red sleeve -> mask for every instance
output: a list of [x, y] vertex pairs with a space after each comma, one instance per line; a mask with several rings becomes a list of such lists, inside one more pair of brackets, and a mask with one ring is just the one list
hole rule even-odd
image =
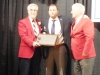
[[89, 54], [90, 50], [90, 48], [92, 45], [94, 38], [94, 25], [91, 21], [90, 19], [86, 19], [85, 22], [84, 27], [83, 25], [83, 30], [85, 37], [86, 41], [84, 47], [83, 53], [85, 54]]

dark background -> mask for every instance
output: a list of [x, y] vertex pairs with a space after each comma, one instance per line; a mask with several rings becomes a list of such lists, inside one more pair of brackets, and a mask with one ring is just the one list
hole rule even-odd
[[[78, 2], [84, 4], [86, 8], [86, 10], [85, 14], [87, 14], [90, 18], [91, 16], [91, 1], [93, 0], [0, 0], [0, 75], [19, 75], [18, 72], [18, 59], [17, 54], [18, 56], [18, 51], [20, 40], [18, 34], [18, 32], [17, 28], [18, 24], [17, 24], [19, 20], [27, 16], [27, 11], [26, 9], [28, 4], [33, 2], [34, 3], [38, 4], [39, 8], [39, 12], [37, 18], [41, 20], [42, 20], [48, 17], [48, 6], [50, 3], [54, 3], [57, 4], [57, 5], [59, 9], [59, 15], [66, 15], [71, 17], [70, 10], [71, 12], [71, 5], [74, 3]], [[94, 41], [97, 55], [94, 67], [93, 74], [94, 75], [100, 75], [100, 23], [94, 23], [95, 25], [95, 37]], [[40, 74], [43, 75], [45, 75], [45, 68], [44, 61], [42, 58], [41, 65], [41, 70]], [[71, 70], [69, 65], [69, 71], [70, 73], [66, 75], [73, 75], [73, 62], [74, 61], [70, 62], [72, 64], [71, 66]]]

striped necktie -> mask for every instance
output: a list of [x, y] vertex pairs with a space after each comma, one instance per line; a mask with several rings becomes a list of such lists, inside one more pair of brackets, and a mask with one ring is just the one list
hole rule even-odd
[[34, 23], [33, 26], [35, 36], [39, 35], [38, 34], [36, 29], [36, 25]]

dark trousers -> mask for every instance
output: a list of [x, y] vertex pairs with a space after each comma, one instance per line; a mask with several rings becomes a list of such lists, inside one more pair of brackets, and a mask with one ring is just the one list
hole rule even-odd
[[39, 75], [40, 68], [41, 56], [41, 51], [40, 47], [37, 47], [35, 51], [34, 55], [31, 59], [25, 58], [20, 58], [19, 61], [19, 69], [20, 75]]
[[53, 75], [54, 69], [54, 62], [55, 62], [57, 70], [58, 75], [66, 75], [66, 71], [67, 61], [67, 51], [65, 46], [63, 45], [59, 47], [54, 47], [50, 48], [49, 54], [46, 60], [46, 75]]
[[74, 71], [75, 75], [92, 75], [92, 73], [94, 65], [95, 57], [92, 58], [79, 60], [75, 60], [74, 63]]

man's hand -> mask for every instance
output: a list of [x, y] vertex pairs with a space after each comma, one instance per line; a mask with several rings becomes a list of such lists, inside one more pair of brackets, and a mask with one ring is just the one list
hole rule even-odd
[[33, 47], [37, 47], [41, 45], [37, 42], [33, 42], [33, 46], [32, 44]]
[[88, 56], [88, 55], [83, 53], [82, 56], [84, 57]]

